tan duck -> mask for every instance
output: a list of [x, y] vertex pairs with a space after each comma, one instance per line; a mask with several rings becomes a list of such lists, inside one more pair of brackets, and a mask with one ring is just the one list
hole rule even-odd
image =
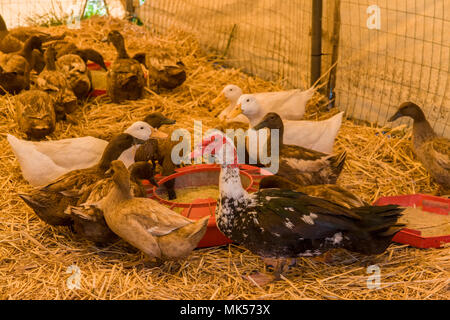
[[441, 186], [443, 194], [450, 194], [450, 140], [446, 138], [437, 136], [427, 120], [421, 108], [417, 105], [411, 102], [401, 104], [398, 110], [389, 120], [391, 122], [401, 117], [410, 117], [414, 120], [413, 124], [412, 145], [413, 150], [419, 160], [438, 184]]
[[105, 173], [109, 168], [112, 161], [116, 159], [126, 150], [138, 143], [143, 143], [139, 140], [127, 133], [123, 133], [114, 137], [108, 144], [98, 164], [89, 168], [70, 171], [46, 186], [36, 189], [29, 194], [18, 194], [25, 202], [43, 221], [51, 225], [69, 225], [73, 222], [68, 215], [64, 213], [69, 204], [73, 206], [77, 204], [78, 200], [83, 194], [87, 190], [95, 183], [105, 177]]
[[333, 184], [313, 185], [305, 186], [299, 185], [282, 177], [276, 175], [268, 176], [261, 179], [259, 183], [259, 190], [271, 188], [286, 189], [304, 193], [311, 196], [322, 198], [347, 208], [355, 208], [369, 205], [357, 196], [344, 188]]
[[148, 69], [150, 83], [156, 85], [158, 89], [160, 88], [173, 89], [183, 84], [186, 79], [186, 75], [185, 66], [183, 62], [172, 57], [167, 53], [155, 52], [151, 54], [143, 53], [139, 53], [133, 56], [133, 59], [137, 60]]
[[141, 98], [144, 92], [145, 80], [144, 73], [139, 62], [133, 59], [131, 59], [126, 50], [123, 36], [118, 31], [114, 30], [108, 33], [106, 41], [113, 44], [117, 52], [117, 56], [110, 68], [107, 74], [107, 93], [113, 102], [118, 103], [125, 100], [136, 100]]
[[160, 260], [176, 260], [186, 258], [197, 245], [205, 234], [210, 215], [206, 216], [196, 221], [191, 220], [171, 210], [165, 206], [149, 198], [136, 198], [131, 195], [130, 174], [121, 161], [113, 161], [111, 165], [112, 177], [115, 185], [105, 198], [93, 204], [86, 203], [86, 205], [93, 205], [102, 210], [107, 224], [113, 232], [135, 247], [141, 250], [150, 258], [156, 258]]
[[[277, 175], [281, 176], [297, 184], [302, 185], [335, 184], [344, 166], [346, 155], [345, 151], [339, 154], [331, 155], [308, 149], [300, 146], [284, 144], [284, 140], [283, 136], [284, 130], [283, 120], [275, 113], [268, 113], [258, 124], [254, 126], [255, 131], [265, 128], [279, 130], [279, 168]], [[274, 143], [271, 136], [268, 143]]]
[[91, 74], [86, 64], [82, 58], [78, 55], [74, 54], [67, 54], [58, 58], [56, 62], [56, 69], [63, 73], [69, 83], [70, 87], [78, 99], [86, 98], [92, 89], [92, 79]]
[[[85, 192], [78, 202], [78, 207], [69, 206], [65, 212], [70, 215], [74, 223], [74, 229], [77, 234], [86, 239], [94, 242], [97, 244], [106, 244], [117, 239], [117, 235], [112, 232], [107, 225], [101, 210], [93, 206], [89, 206], [85, 207], [80, 204], [86, 203], [94, 203], [99, 201], [107, 195], [114, 185], [112, 179], [108, 177], [97, 182], [89, 191]], [[129, 167], [131, 182], [131, 194], [135, 197], [146, 197], [146, 191], [142, 184], [141, 179], [146, 179], [156, 186], [158, 186], [153, 176], [154, 174], [151, 165], [147, 162], [137, 162]]]
[[[18, 52], [22, 50], [25, 42], [33, 36], [38, 38], [43, 43], [50, 40], [54, 39], [58, 39], [65, 36], [65, 33], [61, 36], [52, 36], [48, 34], [29, 28], [24, 27], [18, 28], [8, 31], [7, 27], [1, 15], [0, 16], [0, 51], [4, 53], [14, 53]], [[41, 49], [34, 49], [32, 52], [33, 59], [33, 63], [30, 68], [34, 70], [38, 73], [42, 71], [45, 65]]]
[[39, 140], [50, 134], [54, 131], [56, 124], [56, 117], [54, 109], [54, 102], [50, 95], [41, 90], [33, 90], [25, 91], [16, 96], [15, 100], [16, 108], [16, 120], [18, 124], [19, 130], [27, 135], [28, 139], [35, 140]]
[[107, 70], [106, 64], [105, 64], [103, 56], [97, 51], [93, 49], [89, 48], [78, 48], [73, 42], [61, 40], [59, 41], [54, 41], [51, 45], [56, 51], [56, 58], [60, 57], [67, 54], [75, 54], [80, 56], [86, 64], [89, 60], [97, 64], [105, 70]]
[[0, 54], [0, 94], [10, 93], [12, 94], [16, 94], [25, 89], [30, 88], [30, 73], [34, 64], [35, 60], [33, 56], [33, 50], [41, 48], [41, 41], [36, 37], [31, 37], [25, 44], [21, 50], [15, 53], [5, 54]]
[[71, 89], [65, 76], [61, 72], [56, 70], [56, 66], [55, 62], [56, 56], [55, 48], [49, 47], [45, 52], [44, 56], [46, 64], [46, 68], [40, 74], [35, 81], [36, 87], [41, 90], [45, 91], [50, 94], [54, 101], [55, 111], [57, 119], [65, 119], [66, 115], [74, 111], [77, 105], [77, 98]]

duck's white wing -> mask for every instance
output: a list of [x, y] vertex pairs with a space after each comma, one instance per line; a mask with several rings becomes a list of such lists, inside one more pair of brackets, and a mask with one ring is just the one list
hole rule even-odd
[[293, 90], [274, 92], [266, 92], [253, 94], [257, 100], [259, 105], [265, 110], [265, 113], [272, 112], [278, 113], [282, 119], [293, 120], [301, 119], [304, 115], [306, 104], [313, 95], [315, 91], [314, 88], [310, 88], [310, 89], [303, 91], [297, 89]]
[[287, 120], [283, 121], [285, 127], [284, 138], [284, 143], [289, 144], [298, 145], [310, 149], [329, 154], [333, 151], [334, 142], [342, 122], [343, 111], [329, 119], [322, 121], [291, 121]]
[[37, 151], [50, 157], [56, 165], [65, 168], [69, 171], [78, 169], [87, 168], [92, 166], [99, 162], [103, 152], [109, 142], [89, 136], [85, 137], [48, 141], [35, 142], [34, 144]]
[[126, 215], [132, 220], [137, 222], [144, 227], [147, 232], [154, 236], [162, 236], [167, 234], [182, 227], [192, 223], [193, 221], [171, 210], [170, 209], [154, 200], [146, 198], [135, 198], [125, 204], [126, 206], [121, 207], [121, 214]]

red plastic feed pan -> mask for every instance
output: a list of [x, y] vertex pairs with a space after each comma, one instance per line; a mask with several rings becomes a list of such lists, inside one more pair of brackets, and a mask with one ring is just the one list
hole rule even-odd
[[[406, 207], [419, 207], [424, 211], [431, 212], [437, 214], [448, 215], [450, 212], [450, 199], [427, 195], [419, 194], [415, 194], [413, 195], [392, 196], [379, 198], [374, 204], [377, 205], [382, 205], [395, 204]], [[404, 228], [394, 236], [393, 241], [404, 244], [408, 244], [415, 247], [422, 248], [438, 248], [442, 246], [442, 244], [450, 242], [450, 235], [430, 237], [422, 237], [420, 231], [406, 228]]]
[[[210, 217], [206, 233], [198, 245], [198, 248], [224, 245], [232, 242], [220, 232], [216, 225], [215, 216], [215, 210], [217, 203], [217, 199], [210, 198], [204, 199], [197, 199], [190, 203], [180, 203], [175, 200], [168, 200], [161, 197], [161, 195], [164, 191], [163, 183], [169, 180], [177, 178], [175, 184], [175, 190], [187, 186], [197, 186], [218, 184], [219, 180], [220, 166], [216, 164], [199, 164], [176, 169], [176, 173], [166, 177], [160, 175], [154, 176], [160, 186], [159, 188], [150, 185], [148, 181], [143, 181], [147, 189], [148, 197], [153, 199], [167, 206], [172, 209], [178, 208], [182, 208], [181, 214], [191, 219], [196, 220], [210, 214]], [[249, 192], [254, 192], [258, 190], [258, 182], [264, 175], [271, 174], [263, 169], [248, 165], [240, 165], [241, 180], [245, 189]]]

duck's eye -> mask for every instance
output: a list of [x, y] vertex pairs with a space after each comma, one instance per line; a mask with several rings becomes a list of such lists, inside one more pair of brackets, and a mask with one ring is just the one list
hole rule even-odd
[[145, 129], [143, 128], [145, 127], [140, 127], [141, 130]]
[[250, 102], [250, 99], [247, 99], [246, 102]]

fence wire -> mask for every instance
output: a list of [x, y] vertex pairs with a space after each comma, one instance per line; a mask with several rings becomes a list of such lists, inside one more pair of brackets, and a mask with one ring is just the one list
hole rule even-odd
[[310, 53], [311, 0], [284, 1], [276, 0], [196, 0], [192, 1], [184, 0], [154, 0], [145, 2], [136, 12], [144, 24], [158, 32], [163, 32], [173, 28], [185, 30], [195, 34], [206, 49], [213, 50], [221, 55], [224, 54], [228, 64], [240, 68], [244, 71], [271, 80], [284, 80], [287, 87], [297, 87], [304, 88], [309, 81]]
[[[350, 117], [384, 125], [400, 103], [406, 101], [413, 101], [422, 107], [428, 119], [438, 134], [450, 137], [450, 2], [446, 0], [323, 0], [322, 73], [330, 67], [334, 59], [338, 59], [338, 66], [334, 75], [333, 88], [336, 95], [336, 105]], [[140, 6], [141, 1], [134, 1], [137, 14], [147, 27], [156, 32], [162, 33], [172, 29], [181, 29], [195, 34], [206, 49], [224, 56], [228, 64], [269, 80], [282, 80], [286, 87], [306, 88], [310, 82], [312, 1], [308, 0], [147, 0]], [[67, 12], [67, 7], [77, 5], [81, 8], [84, 0], [0, 0], [0, 12], [10, 28], [26, 24], [27, 17], [54, 12]], [[375, 4], [379, 9], [380, 29], [368, 29], [367, 20], [372, 16], [366, 9]], [[110, 13], [117, 16], [116, 11], [122, 13], [125, 0], [106, 0]], [[402, 122], [410, 124], [409, 119]]]
[[[437, 133], [450, 137], [450, 80], [450, 2], [446, 0], [401, 0], [395, 1], [341, 0], [341, 15], [339, 53], [339, 61], [336, 84], [337, 105], [349, 116], [383, 125], [390, 116], [394, 114], [399, 104], [405, 101], [413, 101], [422, 107], [428, 119]], [[380, 30], [367, 28], [367, 8], [377, 2], [380, 9], [381, 25]], [[405, 124], [411, 120], [402, 120]]]

